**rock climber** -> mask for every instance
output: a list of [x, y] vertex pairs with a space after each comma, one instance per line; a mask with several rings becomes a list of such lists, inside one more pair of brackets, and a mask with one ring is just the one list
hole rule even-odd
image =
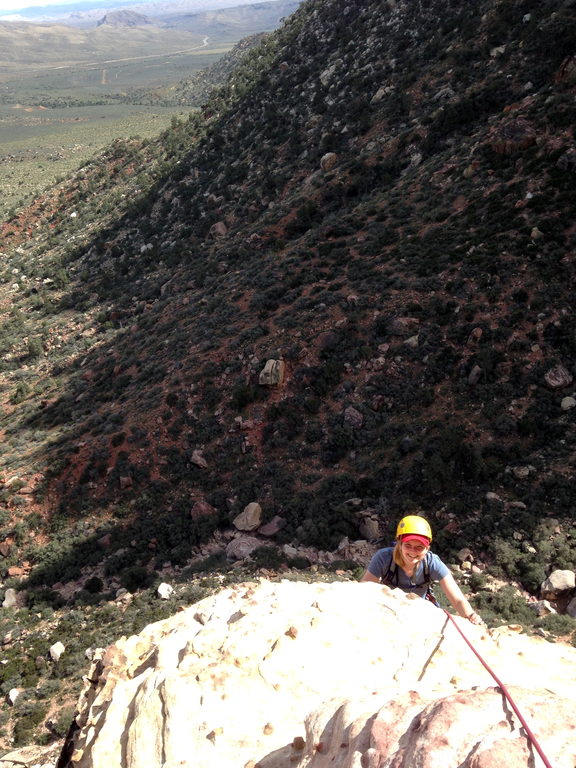
[[438, 556], [430, 551], [430, 545], [432, 541], [432, 531], [430, 525], [422, 516], [410, 515], [401, 519], [397, 527], [395, 546], [379, 549], [371, 559], [361, 581], [381, 583], [393, 588], [397, 587], [408, 593], [414, 593], [439, 605], [431, 592], [431, 582], [438, 581], [446, 597], [456, 612], [474, 624], [484, 625], [482, 618], [474, 611], [447, 567]]

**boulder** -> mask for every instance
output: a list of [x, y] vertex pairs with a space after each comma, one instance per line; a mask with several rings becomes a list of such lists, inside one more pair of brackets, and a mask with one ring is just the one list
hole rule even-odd
[[259, 376], [259, 384], [267, 386], [277, 386], [283, 384], [285, 375], [285, 363], [281, 360], [271, 360], [273, 359], [267, 361]]
[[191, 509], [191, 515], [192, 519], [196, 519], [201, 517], [208, 516], [215, 514], [217, 510], [207, 502], [204, 500], [197, 500], [193, 505]]
[[492, 129], [491, 146], [494, 152], [505, 155], [512, 155], [525, 150], [536, 143], [537, 136], [535, 128], [524, 118], [518, 118], [497, 125]]
[[53, 662], [58, 662], [62, 655], [65, 651], [65, 645], [60, 641], [58, 641], [52, 645], [49, 650], [49, 655]]
[[541, 601], [532, 602], [528, 603], [529, 608], [534, 611], [538, 617], [543, 617], [548, 615], [557, 613], [556, 609], [552, 606], [548, 600], [539, 600]]
[[262, 517], [262, 507], [256, 502], [250, 502], [243, 510], [233, 521], [235, 528], [242, 531], [254, 531], [260, 526]]
[[558, 594], [576, 588], [576, 576], [575, 572], [568, 570], [554, 570], [541, 585], [541, 594], [543, 598], [549, 598], [554, 599]]
[[18, 604], [17, 591], [12, 588], [7, 588], [5, 592], [4, 599], [1, 607], [9, 608], [16, 607]]
[[227, 559], [233, 561], [242, 560], [250, 556], [255, 549], [263, 545], [262, 541], [253, 536], [242, 535], [230, 541], [225, 550]]
[[269, 522], [261, 526], [258, 530], [258, 534], [267, 537], [274, 537], [285, 527], [286, 523], [286, 519], [279, 516], [275, 515]]
[[320, 164], [321, 170], [325, 172], [329, 171], [337, 165], [338, 158], [337, 154], [333, 152], [328, 152], [321, 157]]
[[573, 377], [569, 371], [562, 365], [558, 365], [548, 371], [544, 377], [547, 384], [551, 389], [560, 389], [570, 385], [573, 381]]
[[195, 449], [192, 453], [191, 460], [190, 458], [191, 463], [203, 469], [208, 469], [208, 463], [199, 450]]
[[227, 233], [228, 229], [224, 221], [220, 221], [215, 223], [210, 227], [209, 234], [214, 239], [225, 236]]
[[7, 697], [7, 702], [10, 706], [14, 706], [19, 696], [24, 692], [24, 688], [13, 688], [8, 691]]
[[170, 584], [163, 582], [158, 586], [157, 591], [157, 596], [161, 599], [165, 599], [165, 600], [170, 598], [174, 592], [174, 588]]
[[[396, 768], [432, 768], [460, 766], [468, 768], [494, 768], [499, 765], [508, 768], [524, 768], [533, 764], [533, 748], [518, 723], [511, 724], [502, 713], [510, 711], [499, 688], [490, 687], [483, 690], [463, 691], [431, 702], [415, 690], [403, 693], [383, 706], [374, 706], [377, 702], [329, 702], [306, 718], [306, 735], [303, 749], [297, 760], [292, 748], [291, 763], [303, 767], [341, 765], [374, 768], [389, 766]], [[514, 686], [509, 692], [524, 716], [539, 723], [538, 738], [552, 751], [551, 745], [559, 735], [556, 731], [555, 720], [564, 717], [571, 718], [570, 701], [566, 698], [558, 700], [558, 711], [555, 713], [555, 699], [546, 690], [530, 691]], [[567, 759], [563, 765], [569, 766], [575, 751], [569, 723], [565, 721], [557, 726], [563, 737], [573, 742], [566, 748], [557, 749], [558, 759]], [[261, 766], [280, 766], [279, 762], [262, 762]], [[351, 762], [356, 754], [361, 756], [359, 763]], [[322, 756], [321, 761], [314, 758], [319, 751]], [[344, 756], [350, 762], [340, 762]]]
[[364, 539], [370, 541], [375, 541], [381, 536], [381, 530], [379, 516], [375, 510], [368, 509], [358, 513], [359, 523], [359, 530]]
[[354, 429], [359, 429], [363, 427], [364, 421], [364, 417], [362, 413], [352, 406], [348, 406], [344, 411], [343, 419], [345, 424], [347, 424]]
[[472, 387], [479, 383], [483, 373], [483, 369], [479, 365], [475, 364], [472, 368], [469, 374], [468, 378], [468, 382]]
[[0, 541], [0, 554], [1, 556], [6, 558], [7, 556], [8, 558], [11, 553], [12, 549], [12, 545], [10, 542], [6, 541], [2, 541], [1, 543]]
[[418, 330], [420, 322], [417, 318], [411, 317], [396, 317], [391, 319], [388, 325], [388, 331], [391, 335], [403, 337], [409, 337], [415, 334]]
[[5, 753], [0, 760], [0, 768], [53, 768], [56, 764], [61, 747], [59, 741], [49, 746], [27, 746]]
[[[374, 583], [339, 582], [310, 584], [302, 582], [263, 580], [227, 588], [166, 620], [147, 626], [139, 635], [121, 639], [105, 650], [99, 649], [85, 678], [76, 718], [77, 729], [65, 744], [59, 768], [164, 768], [174, 766], [201, 768], [249, 766], [264, 768], [360, 767], [429, 768], [445, 766], [529, 768], [535, 759], [523, 728], [489, 673], [470, 650], [446, 614], [427, 602]], [[491, 633], [455, 618], [476, 649], [501, 678], [529, 723], [550, 763], [559, 768], [572, 767], [576, 760], [576, 732], [573, 726], [573, 693], [576, 682], [576, 648], [551, 644], [504, 627]]]

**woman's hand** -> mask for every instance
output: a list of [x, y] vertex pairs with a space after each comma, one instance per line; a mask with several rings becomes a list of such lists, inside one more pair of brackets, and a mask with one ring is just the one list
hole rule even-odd
[[472, 624], [485, 626], [483, 620], [474, 610], [462, 592], [451, 573], [449, 573], [439, 582], [442, 589], [453, 607], [461, 617], [469, 620]]

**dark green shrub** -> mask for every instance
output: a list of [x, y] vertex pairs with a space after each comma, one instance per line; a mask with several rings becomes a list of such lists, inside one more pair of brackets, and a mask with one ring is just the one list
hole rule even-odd
[[103, 580], [95, 576], [90, 578], [86, 581], [84, 585], [84, 589], [90, 593], [95, 594], [101, 592], [104, 585]]
[[22, 402], [27, 398], [31, 391], [30, 385], [24, 381], [20, 381], [17, 385], [15, 390], [10, 397], [10, 402], [12, 405], [16, 405]]
[[123, 587], [133, 594], [136, 590], [150, 586], [154, 579], [154, 575], [148, 573], [148, 571], [142, 566], [136, 565], [125, 569], [120, 575], [120, 581]]
[[28, 357], [33, 360], [38, 359], [42, 355], [43, 351], [43, 347], [42, 343], [40, 339], [36, 337], [31, 337], [28, 342]]
[[258, 394], [254, 387], [247, 384], [239, 384], [232, 393], [231, 403], [231, 407], [238, 411], [243, 410], [248, 405], [258, 399]]
[[487, 623], [496, 625], [503, 622], [520, 624], [524, 626], [532, 626], [535, 622], [535, 615], [522, 597], [518, 595], [512, 586], [505, 586], [497, 592], [481, 592], [473, 598], [474, 607], [481, 612], [482, 616]]
[[556, 636], [570, 635], [570, 633], [574, 631], [576, 624], [576, 620], [569, 615], [551, 614], [537, 620], [538, 626]]
[[251, 558], [258, 567], [274, 569], [278, 569], [285, 561], [281, 551], [277, 547], [270, 545], [265, 545], [255, 549], [251, 554]]
[[37, 702], [27, 700], [20, 702], [20, 699], [16, 704], [16, 708], [17, 719], [14, 726], [13, 739], [14, 746], [21, 747], [31, 742], [34, 729], [42, 722], [47, 713], [47, 705]]

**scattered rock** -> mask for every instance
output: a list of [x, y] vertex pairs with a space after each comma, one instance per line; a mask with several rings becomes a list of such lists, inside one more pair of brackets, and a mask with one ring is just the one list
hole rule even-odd
[[544, 377], [546, 382], [551, 389], [560, 389], [570, 385], [573, 381], [573, 377], [567, 369], [563, 365], [558, 365], [548, 371]]
[[5, 558], [9, 556], [12, 550], [12, 546], [9, 542], [5, 541], [2, 541], [4, 542], [0, 542], [0, 555]]
[[53, 768], [57, 764], [62, 747], [62, 742], [59, 740], [49, 746], [26, 746], [4, 754], [0, 760], [0, 768]]
[[164, 599], [164, 600], [168, 599], [172, 596], [174, 592], [174, 588], [170, 584], [163, 582], [158, 586], [157, 591], [157, 595], [160, 599]]
[[235, 528], [242, 531], [254, 531], [261, 525], [262, 509], [260, 505], [256, 502], [251, 502], [244, 509], [233, 521]]
[[576, 575], [574, 571], [558, 569], [552, 572], [545, 581], [541, 584], [541, 596], [545, 599], [549, 598], [553, 599], [563, 592], [576, 588]]
[[457, 558], [460, 563], [469, 562], [474, 562], [474, 557], [472, 551], [468, 548], [462, 548], [457, 554]]
[[571, 396], [567, 396], [562, 399], [561, 404], [561, 410], [566, 411], [573, 409], [576, 405], [576, 398]]
[[203, 469], [207, 469], [209, 465], [199, 450], [194, 450], [190, 459], [191, 463]]
[[239, 536], [231, 541], [226, 548], [226, 556], [228, 560], [233, 561], [243, 560], [250, 556], [255, 549], [262, 546], [262, 542], [255, 537], [247, 536]]
[[8, 691], [7, 697], [7, 702], [10, 706], [14, 706], [15, 703], [19, 696], [24, 692], [24, 688], [13, 688]]
[[320, 167], [322, 171], [326, 172], [331, 170], [337, 164], [338, 158], [337, 154], [333, 152], [328, 152], [321, 157], [320, 163]]
[[214, 239], [227, 235], [228, 229], [224, 221], [219, 221], [214, 224], [210, 227], [209, 234]]
[[529, 608], [535, 612], [538, 617], [543, 617], [548, 615], [557, 613], [556, 609], [554, 608], [548, 600], [542, 600], [534, 602], [529, 602], [528, 604]]
[[207, 502], [204, 500], [198, 500], [193, 504], [191, 511], [191, 515], [192, 519], [197, 519], [204, 516], [208, 516], [216, 514], [217, 510]]
[[469, 374], [468, 378], [468, 382], [472, 387], [479, 383], [483, 373], [483, 369], [478, 365], [475, 364]]
[[269, 359], [266, 363], [259, 376], [259, 384], [266, 386], [278, 386], [283, 384], [285, 375], [285, 361]]
[[532, 474], [536, 472], [536, 468], [531, 465], [527, 465], [529, 466], [524, 466], [514, 467], [512, 471], [515, 478], [520, 480], [529, 478], [528, 477]]
[[394, 317], [388, 324], [388, 331], [391, 335], [403, 337], [404, 336], [408, 337], [414, 334], [419, 328], [420, 322], [417, 318], [411, 317]]
[[12, 588], [8, 588], [5, 592], [4, 601], [3, 599], [2, 607], [6, 608], [10, 608], [18, 606], [18, 599], [17, 594], [18, 594], [16, 590]]
[[359, 429], [363, 427], [364, 421], [364, 417], [362, 413], [361, 413], [352, 406], [348, 406], [344, 411], [344, 423], [350, 425], [354, 429]]
[[52, 645], [49, 650], [49, 655], [53, 662], [58, 662], [62, 655], [66, 651], [64, 644], [60, 641], [58, 641]]
[[111, 548], [112, 544], [112, 539], [111, 534], [105, 534], [97, 540], [99, 545], [103, 548], [102, 549], [108, 550]]
[[414, 349], [418, 348], [419, 344], [419, 335], [417, 334], [410, 337], [403, 342], [405, 346], [407, 346]]
[[269, 538], [275, 536], [285, 527], [286, 523], [286, 519], [279, 516], [275, 515], [269, 522], [261, 526], [258, 530], [258, 534]]
[[524, 150], [535, 144], [537, 136], [535, 129], [525, 118], [518, 118], [498, 125], [492, 129], [492, 137], [490, 143], [493, 150], [496, 154], [510, 155], [515, 154]]

